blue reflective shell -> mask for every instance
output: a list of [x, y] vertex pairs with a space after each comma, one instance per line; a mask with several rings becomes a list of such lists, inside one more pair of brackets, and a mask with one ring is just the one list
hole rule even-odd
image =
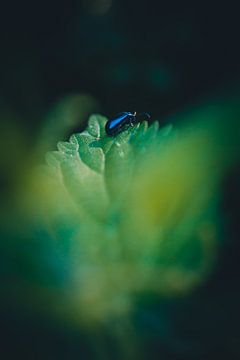
[[116, 117], [108, 121], [107, 122], [105, 128], [107, 135], [112, 136], [116, 135], [121, 132], [125, 130], [127, 127], [131, 126], [135, 123], [137, 122], [136, 117], [136, 113], [128, 112], [125, 112], [118, 114]]

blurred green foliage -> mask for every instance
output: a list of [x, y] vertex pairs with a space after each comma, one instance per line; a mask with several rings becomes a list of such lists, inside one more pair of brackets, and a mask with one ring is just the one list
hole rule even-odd
[[[49, 151], [46, 157], [48, 165], [36, 166], [40, 153], [48, 146], [47, 130], [43, 131], [34, 157], [32, 153], [23, 166], [21, 178], [16, 181], [14, 204], [9, 218], [5, 213], [5, 235], [1, 244], [3, 251], [2, 273], [3, 309], [14, 301], [21, 312], [40, 314], [47, 319], [64, 324], [70, 329], [81, 329], [90, 342], [100, 336], [98, 346], [103, 352], [100, 358], [106, 358], [109, 348], [101, 334], [111, 334], [117, 343], [120, 358], [138, 358], [144, 347], [144, 328], [136, 326], [134, 318], [166, 301], [179, 303], [184, 299], [189, 299], [211, 276], [217, 266], [222, 247], [228, 240], [225, 234], [225, 221], [221, 210], [222, 186], [224, 180], [239, 159], [239, 110], [237, 101], [226, 103], [213, 103], [188, 112], [159, 130], [157, 121], [150, 126], [145, 121], [112, 138], [106, 136], [104, 127], [107, 119], [99, 115], [91, 115], [85, 132], [73, 134], [68, 142], [58, 141], [58, 151]], [[49, 129], [49, 145], [53, 140], [54, 128], [63, 129], [63, 122], [59, 123], [67, 104], [66, 100], [52, 112], [52, 119], [46, 122]], [[72, 126], [70, 119], [65, 119], [67, 126]], [[138, 313], [139, 304], [145, 308]]]
[[[239, 165], [239, 95], [239, 71], [240, 53], [237, 45], [239, 36], [238, 3], [192, 2], [155, 2], [111, 0], [43, 1], [6, 2], [1, 8], [0, 17], [1, 62], [0, 67], [0, 172], [0, 274], [1, 278], [0, 315], [2, 335], [1, 358], [52, 359], [162, 359], [167, 360], [240, 359], [239, 233], [240, 176]], [[125, 110], [149, 111], [161, 126], [142, 124], [113, 139], [106, 138], [104, 131], [105, 118], [99, 115], [88, 118], [93, 113], [113, 114]], [[46, 153], [48, 166], [42, 165]]]

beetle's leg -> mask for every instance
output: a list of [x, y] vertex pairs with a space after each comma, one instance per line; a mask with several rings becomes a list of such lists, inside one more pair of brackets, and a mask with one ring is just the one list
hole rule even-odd
[[132, 126], [134, 126], [137, 121], [136, 120], [136, 116], [137, 112], [135, 111], [131, 117], [130, 124]]

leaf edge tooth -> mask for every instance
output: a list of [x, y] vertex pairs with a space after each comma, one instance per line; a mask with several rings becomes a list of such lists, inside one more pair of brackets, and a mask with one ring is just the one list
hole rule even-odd
[[158, 121], [156, 119], [150, 126], [150, 127], [154, 127], [156, 132], [157, 131], [158, 131], [160, 126]]
[[172, 123], [168, 123], [170, 124], [165, 125], [163, 128], [159, 129], [159, 135], [162, 137], [167, 137], [172, 131], [174, 127]]
[[79, 146], [76, 136], [76, 134], [72, 134], [69, 139], [69, 142], [76, 145], [78, 151]]
[[70, 142], [59, 141], [57, 144], [57, 147], [60, 152], [65, 153], [71, 153], [73, 154], [77, 152], [78, 150], [78, 146], [75, 146], [77, 145]]
[[89, 134], [97, 138], [101, 137], [100, 136], [100, 124], [98, 120], [98, 115], [94, 114], [93, 114], [89, 117], [88, 122], [87, 129], [86, 129]]
[[48, 166], [49, 165], [50, 167], [59, 168], [60, 166], [60, 164], [62, 160], [62, 157], [60, 152], [56, 150], [57, 151], [48, 151], [45, 155], [45, 160]]

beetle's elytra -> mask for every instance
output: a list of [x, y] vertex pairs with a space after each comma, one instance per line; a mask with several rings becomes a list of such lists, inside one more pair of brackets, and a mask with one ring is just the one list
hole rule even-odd
[[132, 126], [140, 121], [139, 118], [140, 115], [144, 115], [145, 117], [149, 119], [150, 117], [149, 113], [144, 113], [137, 115], [137, 113], [135, 112], [122, 112], [112, 119], [108, 120], [105, 127], [106, 134], [109, 136], [114, 136], [125, 130], [130, 126]]

